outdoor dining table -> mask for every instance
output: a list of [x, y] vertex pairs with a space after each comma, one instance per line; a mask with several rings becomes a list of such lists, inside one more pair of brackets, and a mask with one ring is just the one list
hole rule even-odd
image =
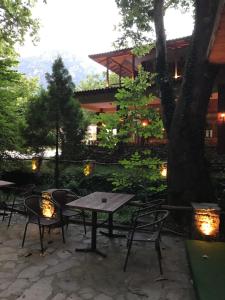
[[94, 252], [106, 258], [106, 255], [97, 249], [96, 245], [98, 240], [96, 238], [98, 225], [97, 222], [97, 212], [109, 213], [108, 226], [109, 231], [107, 235], [110, 237], [120, 236], [113, 233], [113, 214], [123, 206], [129, 202], [135, 195], [131, 194], [117, 193], [99, 192], [95, 192], [83, 197], [82, 197], [67, 204], [68, 206], [85, 210], [90, 210], [92, 213], [92, 225], [91, 240], [91, 244], [90, 248], [79, 248], [75, 251], [88, 252]]

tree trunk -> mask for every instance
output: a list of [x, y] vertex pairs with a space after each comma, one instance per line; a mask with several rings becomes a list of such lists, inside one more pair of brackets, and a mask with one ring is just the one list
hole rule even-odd
[[56, 135], [55, 139], [56, 137], [55, 144], [56, 149], [55, 158], [55, 172], [54, 176], [55, 184], [55, 188], [59, 188], [59, 120], [58, 113], [57, 111], [56, 124]]
[[211, 35], [218, 6], [219, 0], [195, 0], [196, 9], [195, 20], [195, 26], [190, 49], [189, 56], [187, 60], [180, 96], [177, 103], [170, 130], [169, 152], [168, 163], [168, 181], [169, 199], [170, 203], [184, 205], [193, 201], [200, 202], [209, 202], [213, 201], [214, 197], [204, 153], [204, 144], [207, 109], [218, 67], [209, 64], [206, 56]]
[[175, 107], [175, 99], [172, 84], [169, 73], [168, 68], [167, 54], [166, 47], [166, 41], [163, 14], [164, 16], [164, 0], [154, 0], [154, 22], [156, 34], [156, 64], [157, 82], [160, 92], [161, 105], [162, 109], [163, 123], [168, 136], [170, 136], [170, 128]]

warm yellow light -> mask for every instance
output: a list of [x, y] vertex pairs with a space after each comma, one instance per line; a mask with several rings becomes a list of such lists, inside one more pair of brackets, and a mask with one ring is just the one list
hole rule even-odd
[[83, 172], [85, 176], [89, 176], [93, 171], [95, 166], [94, 161], [85, 161], [84, 167], [83, 168]]
[[161, 168], [160, 173], [162, 177], [167, 177], [167, 166], [165, 163]]
[[177, 63], [176, 61], [175, 65], [174, 78], [177, 79], [181, 77], [182, 76], [178, 75], [178, 72]]
[[40, 170], [40, 167], [42, 162], [42, 158], [40, 157], [33, 157], [32, 160], [32, 166], [31, 164], [32, 171], [36, 172]]
[[208, 209], [200, 209], [196, 211], [195, 216], [195, 222], [198, 229], [203, 235], [210, 236], [216, 236], [219, 230], [220, 219], [219, 218], [218, 214], [216, 214], [214, 210]]
[[176, 79], [180, 78], [182, 76], [175, 74], [174, 77]]
[[89, 176], [91, 173], [91, 165], [90, 164], [86, 164], [84, 167], [83, 171], [85, 176]]
[[220, 123], [224, 123], [225, 121], [225, 112], [219, 112], [218, 115], [218, 122]]
[[32, 171], [36, 171], [37, 169], [37, 163], [36, 159], [32, 159]]
[[51, 218], [54, 216], [55, 212], [55, 208], [53, 202], [52, 202], [50, 194], [47, 193], [43, 193], [42, 196], [41, 204], [42, 214], [44, 217]]
[[210, 235], [212, 233], [213, 229], [213, 228], [209, 221], [207, 221], [200, 226], [200, 230], [206, 235]]
[[142, 124], [143, 127], [146, 127], [148, 124], [149, 123], [148, 120], [142, 120], [141, 124]]

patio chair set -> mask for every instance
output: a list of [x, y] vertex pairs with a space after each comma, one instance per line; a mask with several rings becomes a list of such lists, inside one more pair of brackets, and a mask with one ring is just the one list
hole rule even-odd
[[[22, 242], [22, 248], [24, 245], [29, 224], [36, 224], [38, 228], [41, 248], [41, 252], [44, 253], [44, 247], [43, 243], [45, 228], [50, 231], [52, 227], [61, 227], [63, 244], [65, 243], [64, 226], [68, 227], [71, 219], [79, 217], [82, 221], [85, 235], [86, 233], [85, 209], [91, 211], [92, 215], [91, 248], [76, 249], [75, 251], [94, 252], [104, 257], [107, 256], [97, 249], [97, 236], [96, 232], [99, 227], [97, 220], [97, 212], [105, 212], [109, 214], [108, 223], [108, 233], [102, 232], [110, 237], [110, 238], [120, 236], [113, 233], [113, 213], [127, 203], [135, 195], [112, 193], [96, 192], [81, 198], [69, 190], [63, 189], [53, 189], [46, 191], [49, 193], [51, 205], [55, 208], [50, 217], [43, 215], [42, 198], [41, 194], [38, 195], [34, 193], [34, 189], [30, 186], [24, 193], [20, 193], [19, 197], [14, 197], [11, 206], [9, 213], [8, 227], [10, 224], [14, 209], [18, 203], [23, 197], [24, 206], [26, 211], [27, 219], [25, 226]], [[163, 273], [161, 261], [162, 257], [160, 248], [161, 234], [162, 228], [165, 221], [169, 214], [167, 210], [160, 209], [164, 200], [153, 200], [134, 211], [131, 216], [130, 227], [127, 236], [127, 250], [123, 270], [126, 271], [132, 247], [134, 243], [153, 243], [156, 251], [158, 260], [160, 273]], [[4, 220], [6, 210], [4, 210], [3, 219]]]

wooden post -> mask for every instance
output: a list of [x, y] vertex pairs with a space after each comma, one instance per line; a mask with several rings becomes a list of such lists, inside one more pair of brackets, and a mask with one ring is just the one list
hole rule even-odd
[[121, 87], [121, 71], [122, 69], [120, 64], [119, 69], [119, 87]]
[[[217, 128], [217, 152], [220, 154], [225, 154], [225, 120], [223, 117], [220, 121], [219, 118], [217, 120], [218, 125]], [[222, 113], [225, 113], [225, 84], [218, 86], [218, 116]]]
[[106, 75], [106, 79], [107, 87], [109, 87], [109, 59], [108, 57], [107, 57], [106, 61], [107, 59], [106, 64], [107, 68]]
[[132, 77], [134, 80], [135, 76], [135, 57], [132, 53]]
[[59, 121], [58, 112], [57, 112], [56, 129], [56, 139], [55, 144], [56, 148], [55, 159], [55, 172], [54, 176], [55, 182], [55, 188], [59, 188]]

